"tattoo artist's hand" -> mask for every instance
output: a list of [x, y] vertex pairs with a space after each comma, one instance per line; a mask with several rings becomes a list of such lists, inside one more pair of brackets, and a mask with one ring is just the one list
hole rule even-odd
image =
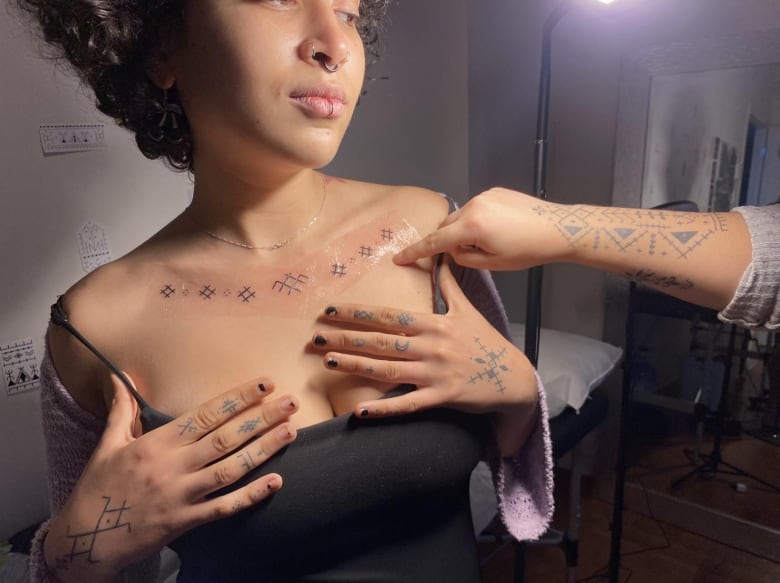
[[421, 258], [445, 252], [450, 254], [457, 264], [469, 267], [497, 270], [509, 270], [522, 269], [545, 263], [564, 260], [571, 250], [566, 237], [561, 236], [560, 229], [577, 225], [569, 225], [563, 216], [555, 217], [556, 212], [565, 211], [566, 206], [553, 204], [519, 192], [500, 188], [495, 188], [476, 196], [461, 208], [449, 215], [441, 224], [438, 229], [396, 255], [393, 260], [400, 265], [410, 264]]
[[[533, 409], [536, 402], [537, 392], [534, 372], [526, 356], [489, 324], [464, 295], [447, 266], [441, 268], [441, 289], [449, 310], [446, 315], [411, 313], [389, 308], [361, 305], [332, 305], [325, 310], [324, 320], [332, 324], [341, 325], [342, 329], [317, 332], [312, 340], [312, 348], [324, 351], [323, 365], [331, 370], [394, 384], [415, 384], [418, 389], [401, 396], [358, 403], [353, 411], [356, 415], [367, 417], [391, 416], [442, 406], [475, 413], [504, 412]], [[371, 328], [369, 332], [350, 328]]]
[[47, 563], [62, 581], [107, 581], [124, 567], [156, 552], [173, 539], [198, 525], [229, 516], [268, 497], [282, 486], [282, 478], [277, 474], [265, 475], [234, 491], [213, 497], [208, 496], [232, 484], [293, 440], [297, 432], [288, 422], [298, 406], [293, 397], [268, 398], [274, 387], [268, 380], [259, 379], [230, 390], [163, 426], [139, 437], [135, 435], [138, 406], [120, 380], [114, 377], [114, 400], [103, 435], [67, 502], [52, 524], [45, 541], [44, 550]]

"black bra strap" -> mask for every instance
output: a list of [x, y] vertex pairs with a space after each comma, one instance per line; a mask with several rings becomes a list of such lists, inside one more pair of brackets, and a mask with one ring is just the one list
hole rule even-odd
[[131, 393], [137, 402], [141, 411], [140, 415], [142, 426], [145, 432], [154, 428], [156, 420], [150, 417], [150, 414], [153, 418], [154, 411], [135, 389], [126, 374], [87, 340], [69, 321], [62, 302], [62, 296], [60, 296], [55, 304], [51, 305], [51, 321], [56, 325], [66, 330], [76, 338], [115, 374], [122, 382]]

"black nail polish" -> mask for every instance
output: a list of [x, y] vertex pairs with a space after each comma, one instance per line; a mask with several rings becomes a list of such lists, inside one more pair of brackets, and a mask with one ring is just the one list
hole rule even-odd
[[331, 368], [337, 368], [339, 363], [337, 362], [339, 361], [334, 358], [330, 358], [327, 362], [327, 366]]
[[338, 309], [332, 306], [330, 306], [326, 308], [325, 313], [326, 315], [331, 316], [337, 316], [338, 314]]
[[361, 417], [366, 417], [368, 414], [369, 413], [367, 409], [361, 409], [360, 413]]
[[327, 339], [324, 336], [320, 335], [316, 335], [314, 339], [314, 344], [318, 346], [323, 346], [327, 343]]
[[266, 392], [267, 390], [264, 384], [263, 383], [259, 383], [257, 389], [262, 392]]

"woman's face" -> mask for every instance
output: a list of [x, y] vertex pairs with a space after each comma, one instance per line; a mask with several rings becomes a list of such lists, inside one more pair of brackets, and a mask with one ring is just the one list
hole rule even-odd
[[[263, 161], [291, 163], [296, 166], [316, 168], [326, 165], [335, 155], [353, 114], [364, 81], [365, 57], [362, 42], [356, 27], [360, 0], [186, 0], [185, 5], [183, 42], [170, 56], [169, 63], [194, 135], [196, 164], [205, 156], [215, 156], [240, 163], [262, 165]], [[330, 66], [342, 63], [336, 72], [329, 73], [314, 53], [324, 53]]]

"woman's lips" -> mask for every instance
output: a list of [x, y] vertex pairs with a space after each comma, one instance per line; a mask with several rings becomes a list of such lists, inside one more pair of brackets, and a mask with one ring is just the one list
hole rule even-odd
[[291, 96], [292, 101], [307, 115], [313, 118], [320, 119], [334, 119], [340, 117], [346, 109], [345, 98], [341, 92], [333, 89], [317, 89], [294, 92]]

